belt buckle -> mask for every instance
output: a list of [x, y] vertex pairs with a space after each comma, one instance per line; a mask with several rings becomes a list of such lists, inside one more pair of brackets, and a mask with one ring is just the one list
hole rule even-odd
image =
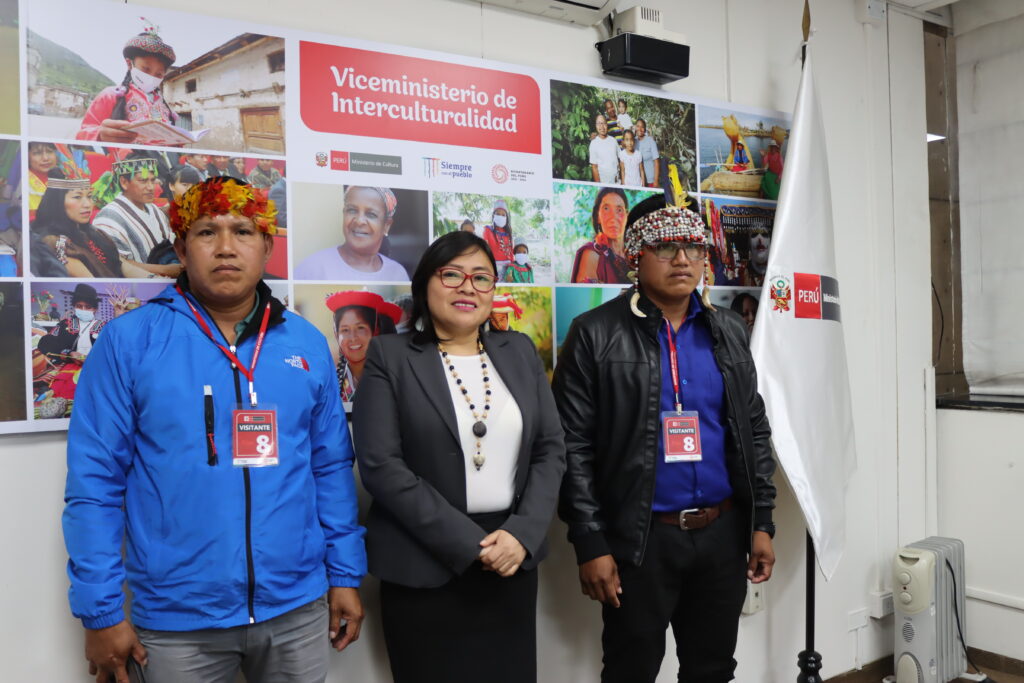
[[679, 512], [679, 525], [682, 530], [689, 530], [686, 524], [685, 515], [699, 513], [702, 508], [694, 508], [690, 509], [686, 509]]

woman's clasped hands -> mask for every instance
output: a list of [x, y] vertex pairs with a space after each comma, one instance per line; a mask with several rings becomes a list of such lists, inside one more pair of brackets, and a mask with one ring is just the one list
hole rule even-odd
[[498, 529], [485, 537], [480, 543], [482, 549], [479, 554], [479, 558], [485, 569], [489, 571], [493, 571], [505, 578], [512, 577], [520, 567], [526, 556], [526, 550], [522, 545], [513, 535], [502, 529]]

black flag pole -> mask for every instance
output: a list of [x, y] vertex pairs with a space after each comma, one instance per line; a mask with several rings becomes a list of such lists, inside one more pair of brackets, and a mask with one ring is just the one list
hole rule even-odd
[[799, 653], [798, 658], [800, 673], [797, 679], [797, 683], [823, 683], [819, 673], [822, 666], [821, 656], [815, 649], [815, 601], [816, 557], [812, 538], [808, 530], [806, 537], [806, 584], [805, 627], [805, 649]]
[[[822, 667], [822, 657], [815, 649], [815, 598], [816, 576], [816, 558], [813, 541], [809, 529], [806, 536], [805, 636], [805, 649], [798, 654], [798, 662], [800, 673], [797, 679], [797, 683], [823, 683], [819, 673]], [[805, 0], [802, 24], [803, 36], [803, 44], [801, 48], [801, 67], [805, 67], [806, 53], [806, 47], [810, 32], [810, 18], [809, 1]]]

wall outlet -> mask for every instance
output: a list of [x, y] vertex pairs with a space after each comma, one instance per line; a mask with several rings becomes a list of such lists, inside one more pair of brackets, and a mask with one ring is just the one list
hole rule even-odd
[[859, 608], [848, 613], [848, 631], [855, 631], [866, 627], [868, 623], [868, 612], [867, 608]]
[[763, 610], [765, 606], [765, 584], [753, 584], [748, 582], [746, 597], [743, 604], [742, 610], [742, 614], [749, 615], [754, 614]]
[[874, 591], [871, 593], [870, 616], [876, 619], [881, 619], [889, 615], [893, 614], [894, 610], [893, 596], [892, 591], [888, 590], [882, 591]]

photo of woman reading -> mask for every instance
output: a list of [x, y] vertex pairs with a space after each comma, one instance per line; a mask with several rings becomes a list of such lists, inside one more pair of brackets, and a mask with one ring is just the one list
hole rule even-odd
[[88, 108], [76, 137], [80, 139], [128, 143], [136, 141], [137, 134], [125, 128], [130, 124], [139, 121], [154, 120], [176, 125], [179, 116], [172, 111], [162, 96], [160, 86], [166, 73], [176, 59], [174, 49], [161, 39], [154, 25], [146, 25], [141, 33], [128, 40], [122, 51], [128, 71], [120, 85], [106, 88], [97, 95]]

